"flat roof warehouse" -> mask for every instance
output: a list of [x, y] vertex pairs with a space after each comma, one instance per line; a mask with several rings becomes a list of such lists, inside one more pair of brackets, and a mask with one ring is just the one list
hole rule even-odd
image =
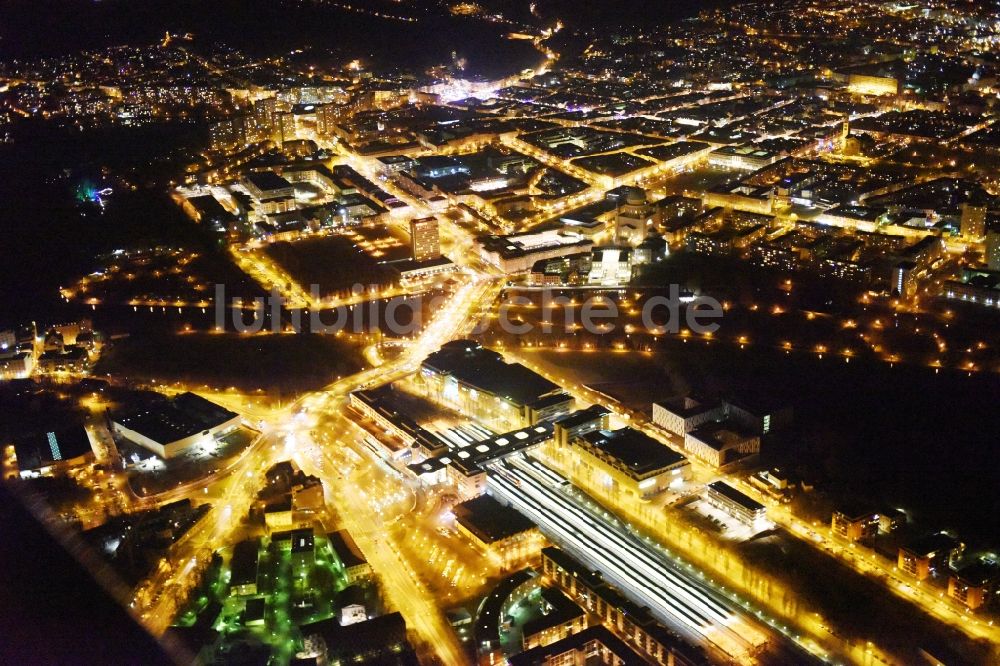
[[686, 461], [685, 457], [639, 431], [627, 427], [616, 431], [599, 430], [583, 434], [581, 438], [594, 450], [619, 461], [634, 474], [640, 476], [653, 472], [658, 472], [673, 465]]
[[176, 396], [172, 400], [114, 414], [112, 418], [113, 428], [116, 434], [155, 453], [164, 459], [179, 455], [202, 438], [217, 436], [240, 425], [240, 416], [195, 394], [188, 392]]
[[484, 348], [477, 343], [459, 340], [448, 343], [439, 350], [429, 355], [423, 362], [424, 366], [441, 374], [447, 374], [468, 385], [523, 405], [528, 405], [553, 392], [559, 390], [559, 386], [518, 363], [506, 363], [499, 353]]
[[189, 392], [177, 396], [168, 403], [153, 406], [122, 415], [116, 415], [115, 421], [130, 429], [161, 442], [169, 442], [185, 438], [208, 430], [237, 416], [237, 414]]

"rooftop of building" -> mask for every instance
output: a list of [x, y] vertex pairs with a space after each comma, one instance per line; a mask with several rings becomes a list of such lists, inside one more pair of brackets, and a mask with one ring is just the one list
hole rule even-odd
[[415, 442], [428, 451], [444, 451], [447, 447], [446, 443], [436, 434], [419, 425], [414, 419], [404, 412], [398, 402], [394, 388], [390, 383], [379, 387], [352, 392], [351, 396], [362, 402], [381, 416], [392, 423], [403, 432], [413, 437]]
[[985, 585], [994, 581], [1000, 580], [1000, 565], [991, 561], [980, 560], [962, 567], [952, 575], [959, 581], [968, 585]]
[[220, 426], [239, 415], [188, 391], [170, 400], [115, 414], [112, 419], [120, 425], [161, 444], [165, 444], [186, 438], [206, 430]]
[[442, 374], [447, 374], [472, 387], [506, 399], [520, 405], [529, 404], [558, 389], [557, 385], [518, 363], [505, 363], [501, 355], [470, 340], [458, 340], [447, 343], [424, 360], [423, 366]]
[[39, 357], [39, 362], [52, 361], [82, 360], [88, 357], [88, 352], [84, 347], [72, 345], [68, 345], [61, 350], [52, 350], [43, 352]]
[[543, 616], [525, 622], [522, 628], [523, 636], [528, 637], [577, 619], [584, 615], [584, 610], [560, 590], [554, 587], [544, 587], [541, 591], [542, 600], [547, 611]]
[[654, 404], [659, 406], [673, 414], [683, 418], [700, 414], [719, 408], [721, 405], [720, 401], [711, 399], [703, 398], [699, 396], [680, 396], [658, 401]]
[[840, 503], [834, 511], [835, 515], [839, 514], [852, 522], [870, 518], [879, 514], [878, 510], [874, 505], [861, 501], [850, 501]]
[[507, 663], [511, 666], [535, 666], [549, 663], [555, 658], [573, 651], [583, 651], [597, 642], [617, 658], [614, 662], [623, 666], [638, 666], [648, 662], [623, 641], [602, 625], [596, 625], [550, 644], [533, 648], [507, 658]]
[[311, 543], [314, 538], [314, 532], [312, 528], [301, 528], [299, 529], [287, 530], [274, 532], [271, 536], [271, 541], [275, 543], [287, 542], [293, 546], [297, 543], [302, 544], [308, 539]]
[[491, 544], [525, 532], [535, 528], [535, 523], [513, 508], [502, 504], [490, 495], [482, 495], [456, 505], [453, 510], [458, 522], [482, 542]]
[[901, 549], [918, 556], [929, 557], [933, 557], [938, 554], [949, 551], [961, 546], [961, 542], [957, 539], [943, 532], [918, 537], [901, 546]]
[[417, 260], [406, 258], [390, 262], [386, 262], [386, 265], [393, 267], [403, 276], [409, 273], [422, 271], [440, 267], [446, 267], [454, 264], [452, 261], [443, 255], [438, 257], [422, 260]]
[[244, 540], [237, 543], [233, 550], [233, 554], [230, 562], [231, 576], [230, 581], [231, 585], [239, 585], [251, 583], [256, 581], [260, 542], [258, 538]]
[[367, 561], [348, 532], [345, 530], [340, 530], [327, 535], [331, 547], [346, 568], [365, 564]]
[[592, 240], [581, 238], [578, 234], [566, 233], [560, 228], [514, 235], [502, 236], [482, 236], [477, 240], [485, 250], [495, 253], [504, 258], [512, 259], [548, 249], [566, 246], [593, 246]]
[[583, 581], [589, 588], [595, 588], [604, 584], [603, 577], [598, 571], [592, 570], [584, 565], [574, 558], [555, 546], [546, 546], [541, 551], [542, 555], [549, 560], [568, 573], [574, 578]]
[[314, 551], [315, 541], [314, 534], [312, 528], [293, 530], [291, 534], [291, 553], [310, 552]]
[[631, 428], [623, 428], [615, 431], [598, 430], [583, 434], [581, 438], [589, 449], [597, 451], [620, 462], [634, 474], [640, 476], [658, 472], [683, 462], [687, 459], [658, 441], [639, 431]]
[[[406, 626], [405, 621], [399, 612], [394, 612], [342, 627], [336, 617], [301, 626], [303, 634], [318, 634], [323, 638], [331, 655], [338, 657], [337, 661], [345, 662], [354, 661], [361, 663], [417, 663], [403, 660], [398, 654], [399, 646], [406, 644]], [[382, 660], [390, 654], [396, 654], [397, 661]], [[374, 657], [374, 661], [363, 659], [368, 656]], [[359, 659], [352, 659], [356, 654]]]
[[691, 430], [688, 434], [693, 438], [718, 451], [724, 450], [735, 443], [743, 441], [749, 436], [742, 427], [729, 419], [721, 421], [712, 422]]
[[74, 459], [92, 452], [92, 448], [89, 437], [83, 425], [71, 428], [42, 432], [19, 438], [14, 440], [14, 447], [19, 470], [35, 470], [59, 462]]
[[587, 408], [578, 410], [559, 417], [553, 420], [554, 425], [565, 430], [570, 430], [602, 418], [610, 414], [610, 410], [600, 405], [595, 404]]
[[766, 509], [763, 505], [727, 483], [723, 481], [716, 481], [708, 484], [706, 487], [730, 501], [739, 505], [754, 513]]
[[291, 183], [283, 177], [269, 171], [247, 173], [245, 177], [253, 186], [262, 191], [272, 191], [292, 187]]
[[475, 624], [475, 639], [480, 644], [498, 640], [499, 636], [502, 611], [509, 597], [522, 585], [534, 579], [538, 574], [531, 568], [524, 568], [506, 577], [495, 586], [481, 603]]

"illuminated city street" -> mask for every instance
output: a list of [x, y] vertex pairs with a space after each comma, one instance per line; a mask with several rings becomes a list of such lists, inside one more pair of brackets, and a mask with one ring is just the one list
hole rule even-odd
[[735, 0], [712, 3], [517, 1], [253, 0], [238, 9], [189, 1], [13, 3], [0, 22], [0, 124], [5, 264], [13, 269], [0, 290], [0, 505], [10, 591], [0, 618], [0, 663], [515, 665], [992, 664], [1000, 662], [1000, 549], [996, 529], [998, 424], [990, 417], [1000, 391], [1000, 27], [993, 4], [946, 0], [885, 3]]

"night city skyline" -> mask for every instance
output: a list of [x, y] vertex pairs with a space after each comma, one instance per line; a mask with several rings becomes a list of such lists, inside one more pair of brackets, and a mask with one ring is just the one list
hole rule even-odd
[[10, 0], [0, 7], [0, 258], [0, 567], [8, 574], [0, 610], [0, 662], [15, 664], [505, 665], [983, 665], [1000, 663], [1000, 147], [1000, 4], [967, 0], [593, 1], [539, 0]]

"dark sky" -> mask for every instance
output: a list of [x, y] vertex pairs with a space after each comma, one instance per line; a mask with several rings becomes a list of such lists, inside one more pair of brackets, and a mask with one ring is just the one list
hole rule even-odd
[[[423, 21], [416, 26], [366, 18], [306, 0], [42, 0], [3, 0], [0, 4], [0, 58], [56, 55], [76, 50], [128, 43], [146, 43], [160, 38], [165, 31], [194, 32], [201, 41], [222, 41], [239, 48], [274, 50], [311, 43], [316, 46], [350, 51], [394, 47], [403, 55], [413, 51], [444, 52], [490, 46], [486, 33], [499, 34], [502, 29], [465, 20]], [[733, 4], [733, 0], [535, 0], [544, 16], [558, 16], [568, 23], [583, 26], [602, 26], [666, 23], [718, 5]], [[503, 0], [504, 12], [514, 16], [527, 16], [528, 0]], [[356, 5], [393, 6], [385, 0], [356, 0]], [[437, 2], [428, 2], [438, 14]]]

